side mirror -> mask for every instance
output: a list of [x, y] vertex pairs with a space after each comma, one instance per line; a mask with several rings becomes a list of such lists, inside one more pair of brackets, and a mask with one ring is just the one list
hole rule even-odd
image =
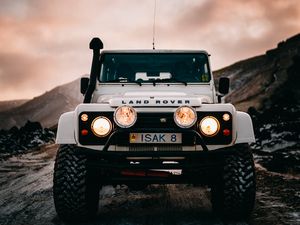
[[89, 78], [85, 77], [83, 77], [81, 78], [80, 87], [80, 92], [84, 95], [86, 92], [88, 88], [89, 82]]
[[229, 78], [225, 77], [221, 77], [219, 80], [219, 90], [218, 90], [220, 94], [225, 95], [229, 92], [229, 86], [230, 82]]

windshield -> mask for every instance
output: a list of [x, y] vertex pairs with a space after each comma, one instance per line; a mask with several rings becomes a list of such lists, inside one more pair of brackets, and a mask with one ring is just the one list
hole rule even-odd
[[183, 83], [192, 82], [196, 83], [201, 82], [209, 82], [211, 78], [208, 64], [207, 55], [203, 53], [106, 53], [101, 56], [101, 71], [99, 79], [100, 82], [120, 82], [129, 83], [166, 82]]

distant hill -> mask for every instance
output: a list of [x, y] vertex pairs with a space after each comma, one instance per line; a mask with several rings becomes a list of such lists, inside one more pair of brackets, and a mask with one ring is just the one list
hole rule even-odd
[[27, 99], [23, 99], [21, 100], [12, 100], [4, 101], [0, 101], [0, 113], [4, 111], [6, 111], [17, 107], [23, 104], [28, 101]]
[[64, 112], [74, 110], [77, 104], [81, 103], [83, 98], [79, 90], [80, 80], [78, 79], [74, 81], [61, 86], [59, 86], [44, 94], [15, 107], [8, 108], [8, 110], [0, 112], [0, 120], [4, 122], [0, 124], [0, 129], [9, 129], [14, 126], [20, 127], [24, 125], [28, 120], [33, 121], [37, 121], [41, 123], [45, 127], [52, 127], [56, 125], [58, 121], [60, 115]]
[[251, 106], [259, 110], [264, 110], [270, 108], [273, 103], [279, 98], [284, 97], [286, 101], [292, 101], [295, 105], [299, 104], [300, 74], [293, 74], [288, 72], [293, 66], [300, 65], [299, 57], [300, 55], [300, 33], [278, 44], [277, 48], [269, 50], [263, 55], [244, 60], [214, 72], [214, 74], [216, 81], [222, 76], [229, 77], [231, 81], [231, 92], [226, 98], [227, 102], [232, 102], [240, 110], [247, 111]]

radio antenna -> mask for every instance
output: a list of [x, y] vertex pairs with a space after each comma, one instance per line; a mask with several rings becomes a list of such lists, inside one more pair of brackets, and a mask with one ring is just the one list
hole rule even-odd
[[153, 23], [153, 43], [152, 41], [153, 50], [155, 50], [155, 33], [156, 19], [156, 0], [155, 0], [154, 7]]

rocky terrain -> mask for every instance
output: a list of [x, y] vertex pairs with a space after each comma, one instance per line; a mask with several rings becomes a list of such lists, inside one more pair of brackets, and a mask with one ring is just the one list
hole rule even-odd
[[46, 144], [54, 143], [55, 139], [55, 133], [47, 128], [44, 129], [39, 122], [32, 122], [28, 121], [22, 128], [13, 127], [9, 130], [0, 130], [0, 159], [6, 158], [14, 155], [23, 153], [29, 150], [32, 150]]
[[[141, 191], [130, 191], [127, 186], [104, 186], [100, 193], [99, 213], [94, 220], [87, 223], [76, 223], [82, 225], [86, 224], [93, 225], [139, 225], [143, 224], [180, 225], [272, 225], [300, 225], [300, 177], [270, 172], [257, 165], [257, 192], [256, 207], [251, 218], [243, 221], [227, 221], [223, 220], [212, 213], [209, 190], [207, 187], [195, 187], [191, 185], [152, 185]], [[21, 155], [11, 157], [0, 163], [0, 225], [25, 224], [61, 225], [66, 224], [60, 220], [55, 211], [52, 196], [52, 178], [54, 162], [57, 146], [52, 144], [41, 147], [38, 151], [34, 151]]]

